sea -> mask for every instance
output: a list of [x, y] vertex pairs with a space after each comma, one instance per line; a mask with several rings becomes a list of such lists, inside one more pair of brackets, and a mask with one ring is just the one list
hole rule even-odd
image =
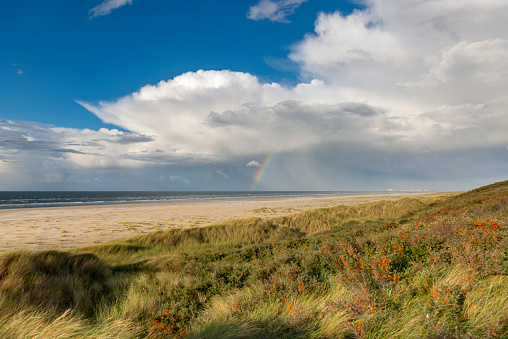
[[0, 209], [50, 207], [127, 204], [142, 203], [180, 202], [197, 201], [220, 200], [298, 197], [325, 196], [360, 195], [399, 193], [399, 191], [279, 191], [187, 191], [183, 192], [171, 191], [59, 191], [0, 191]]

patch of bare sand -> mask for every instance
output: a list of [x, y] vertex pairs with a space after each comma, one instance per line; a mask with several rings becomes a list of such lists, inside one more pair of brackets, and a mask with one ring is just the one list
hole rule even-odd
[[394, 200], [409, 196], [420, 195], [421, 193], [410, 194], [362, 195], [259, 199], [223, 200], [211, 201], [181, 202], [137, 204], [46, 208], [12, 209], [0, 209], [0, 251], [19, 249], [46, 250], [51, 249], [61, 250], [88, 245], [174, 227], [184, 227], [205, 226], [228, 219], [247, 217], [258, 217], [265, 218], [285, 215], [307, 210], [340, 205], [350, 205], [383, 200]]

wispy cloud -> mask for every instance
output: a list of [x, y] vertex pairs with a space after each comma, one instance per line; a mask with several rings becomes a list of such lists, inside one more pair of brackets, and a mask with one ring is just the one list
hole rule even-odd
[[24, 71], [19, 68], [17, 64], [18, 63], [12, 63], [11, 65], [15, 67], [16, 67], [16, 74], [20, 76], [22, 76], [24, 73]]
[[92, 19], [96, 17], [101, 16], [107, 15], [111, 13], [111, 11], [123, 6], [128, 5], [126, 4], [132, 5], [132, 0], [103, 0], [105, 1], [93, 8], [89, 11], [90, 19]]
[[115, 129], [102, 129], [95, 131], [86, 129], [82, 130], [78, 129], [56, 127], [51, 125], [31, 122], [0, 119], [0, 151], [5, 161], [18, 161], [30, 159], [34, 160], [39, 159], [44, 162], [50, 159], [56, 159], [60, 162], [77, 165], [87, 168], [100, 168], [123, 165], [131, 166], [135, 164], [136, 156], [143, 156], [145, 160], [136, 162], [140, 163], [147, 161], [148, 153], [157, 153], [150, 144], [155, 141], [153, 137], [140, 134], [119, 131]]
[[290, 21], [286, 18], [294, 13], [297, 8], [304, 2], [307, 2], [307, 0], [280, 0], [276, 1], [270, 0], [260, 0], [258, 4], [254, 6], [251, 6], [247, 15], [247, 18], [257, 21], [267, 19], [273, 22], [279, 22], [286, 23]]

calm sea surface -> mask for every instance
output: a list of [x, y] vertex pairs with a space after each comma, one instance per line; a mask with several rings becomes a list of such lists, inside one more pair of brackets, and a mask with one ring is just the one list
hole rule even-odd
[[32, 192], [24, 191], [17, 191], [15, 192], [0, 192], [0, 209], [15, 208], [53, 207], [66, 206], [103, 205], [119, 204], [142, 203], [173, 202], [219, 200], [261, 198], [297, 197], [318, 196], [352, 195], [361, 194], [377, 194], [398, 193], [394, 191], [387, 192], [385, 191], [229, 191], [197, 192], [189, 191], [185, 192], [137, 191], [128, 192], [110, 191], [71, 191], [57, 192], [53, 191], [49, 192], [36, 191]]

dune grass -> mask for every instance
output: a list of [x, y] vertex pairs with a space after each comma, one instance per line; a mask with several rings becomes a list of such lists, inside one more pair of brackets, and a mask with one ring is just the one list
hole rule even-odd
[[449, 338], [508, 337], [508, 188], [507, 181], [454, 196], [384, 201], [353, 206], [338, 206], [269, 219], [252, 218], [233, 220], [202, 228], [172, 229], [63, 252], [12, 252], [0, 254], [0, 337], [11, 338], [145, 338], [173, 338], [184, 336], [192, 338]]

